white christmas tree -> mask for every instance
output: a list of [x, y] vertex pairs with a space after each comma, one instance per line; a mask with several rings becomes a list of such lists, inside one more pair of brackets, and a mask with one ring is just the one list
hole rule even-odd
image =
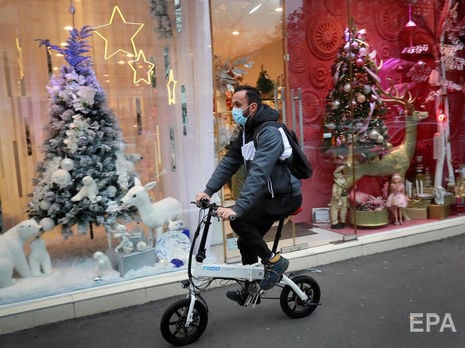
[[134, 182], [135, 173], [128, 164], [124, 153], [125, 145], [119, 125], [112, 110], [106, 106], [106, 96], [96, 78], [90, 57], [85, 55], [89, 50], [88, 39], [92, 34], [93, 29], [87, 25], [80, 30], [72, 29], [65, 48], [53, 45], [47, 40], [38, 40], [41, 46], [57, 51], [63, 55], [68, 64], [61, 67], [59, 77], [52, 77], [48, 86], [50, 122], [45, 127], [47, 135], [43, 144], [44, 160], [37, 167], [38, 177], [32, 181], [35, 187], [28, 208], [28, 215], [41, 223], [44, 230], [49, 230], [60, 224], [65, 238], [72, 233], [72, 227], [76, 226], [79, 233], [84, 234], [92, 230], [93, 225], [103, 225], [110, 230], [119, 218], [126, 220], [132, 218], [133, 212], [121, 212], [116, 208], [120, 199]]

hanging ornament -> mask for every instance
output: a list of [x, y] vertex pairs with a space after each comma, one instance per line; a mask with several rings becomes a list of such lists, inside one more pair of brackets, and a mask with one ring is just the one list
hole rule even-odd
[[368, 134], [368, 138], [371, 140], [377, 140], [379, 136], [379, 133], [375, 130], [371, 130]]
[[355, 35], [356, 39], [358, 39], [362, 41], [365, 41], [367, 37], [367, 31], [366, 29], [362, 29], [358, 31]]
[[39, 221], [39, 224], [42, 228], [44, 232], [52, 230], [55, 226], [55, 222], [51, 218], [47, 217], [43, 218]]
[[344, 92], [349, 93], [351, 90], [351, 86], [348, 82], [347, 84], [345, 84], [343, 88]]
[[66, 158], [62, 160], [60, 164], [61, 168], [67, 171], [72, 171], [70, 170], [74, 169], [74, 161], [72, 159]]
[[339, 104], [341, 104], [339, 100], [334, 100], [332, 103], [332, 109], [335, 110], [341, 105]]
[[376, 141], [378, 142], [376, 143], [382, 143], [384, 141], [384, 137], [381, 135], [379, 135]]
[[51, 204], [51, 202], [45, 199], [39, 202], [39, 205], [40, 209], [44, 210], [44, 211], [49, 209]]
[[58, 169], [52, 173], [52, 181], [56, 184], [61, 188], [63, 188], [67, 186], [71, 181], [71, 176], [68, 171], [67, 171], [63, 169]]
[[111, 185], [109, 185], [106, 189], [107, 195], [110, 199], [111, 198], [115, 197], [117, 192], [117, 188], [115, 186]]
[[363, 57], [367, 56], [368, 52], [368, 49], [365, 47], [360, 47], [359, 51], [359, 55]]
[[327, 123], [326, 126], [329, 130], [334, 130], [336, 127], [337, 126], [333, 123]]
[[362, 67], [364, 64], [364, 60], [361, 58], [357, 58], [355, 62], [356, 66], [358, 67]]
[[365, 102], [366, 100], [366, 98], [364, 94], [358, 93], [356, 97], [357, 102], [360, 104]]
[[354, 124], [354, 129], [357, 130], [361, 129], [362, 128], [364, 124], [363, 121], [356, 121]]

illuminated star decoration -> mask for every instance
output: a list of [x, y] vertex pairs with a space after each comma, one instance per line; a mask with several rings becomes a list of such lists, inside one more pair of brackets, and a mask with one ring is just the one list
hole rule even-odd
[[104, 59], [107, 60], [113, 56], [120, 52], [132, 56], [136, 56], [136, 46], [134, 40], [135, 37], [143, 27], [143, 23], [126, 22], [118, 6], [115, 6], [108, 23], [100, 26], [95, 27], [95, 31], [105, 42], [105, 48]]
[[175, 104], [176, 103], [175, 96], [175, 89], [177, 82], [178, 81], [174, 80], [173, 71], [171, 68], [169, 71], [169, 79], [167, 83], [168, 99], [168, 104], [171, 105]]
[[[136, 59], [128, 62], [129, 65], [133, 71], [133, 83], [136, 84], [140, 81], [144, 81], [147, 84], [151, 84], [151, 75], [153, 74], [154, 64], [146, 60], [143, 50], [139, 50], [139, 52]], [[142, 77], [138, 77], [138, 72], [146, 74], [146, 78]]]

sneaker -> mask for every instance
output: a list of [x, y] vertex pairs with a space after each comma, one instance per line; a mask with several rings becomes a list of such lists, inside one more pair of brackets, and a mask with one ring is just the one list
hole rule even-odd
[[248, 293], [246, 289], [242, 289], [238, 290], [235, 290], [227, 291], [226, 295], [228, 299], [229, 299], [236, 302], [241, 306], [243, 306], [245, 303], [247, 299], [248, 295]]
[[287, 269], [289, 265], [289, 261], [284, 257], [280, 256], [279, 260], [274, 263], [265, 263], [265, 272], [264, 279], [260, 283], [260, 288], [264, 290], [268, 290], [275, 286], [281, 279], [283, 274]]

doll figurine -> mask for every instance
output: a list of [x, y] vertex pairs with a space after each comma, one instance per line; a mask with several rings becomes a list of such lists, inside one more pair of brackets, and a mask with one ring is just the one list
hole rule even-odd
[[405, 193], [405, 189], [403, 181], [399, 174], [395, 173], [391, 178], [391, 182], [389, 186], [389, 195], [387, 199], [386, 205], [391, 211], [393, 215], [394, 219], [394, 224], [398, 225], [402, 223], [403, 213], [403, 209], [407, 207], [409, 199]]
[[342, 165], [337, 167], [333, 173], [334, 179], [332, 189], [332, 195], [331, 200], [329, 204], [330, 208], [330, 220], [332, 229], [341, 229], [345, 228], [345, 224], [347, 212], [348, 200], [348, 196], [346, 184], [346, 181], [342, 172], [344, 165]]

